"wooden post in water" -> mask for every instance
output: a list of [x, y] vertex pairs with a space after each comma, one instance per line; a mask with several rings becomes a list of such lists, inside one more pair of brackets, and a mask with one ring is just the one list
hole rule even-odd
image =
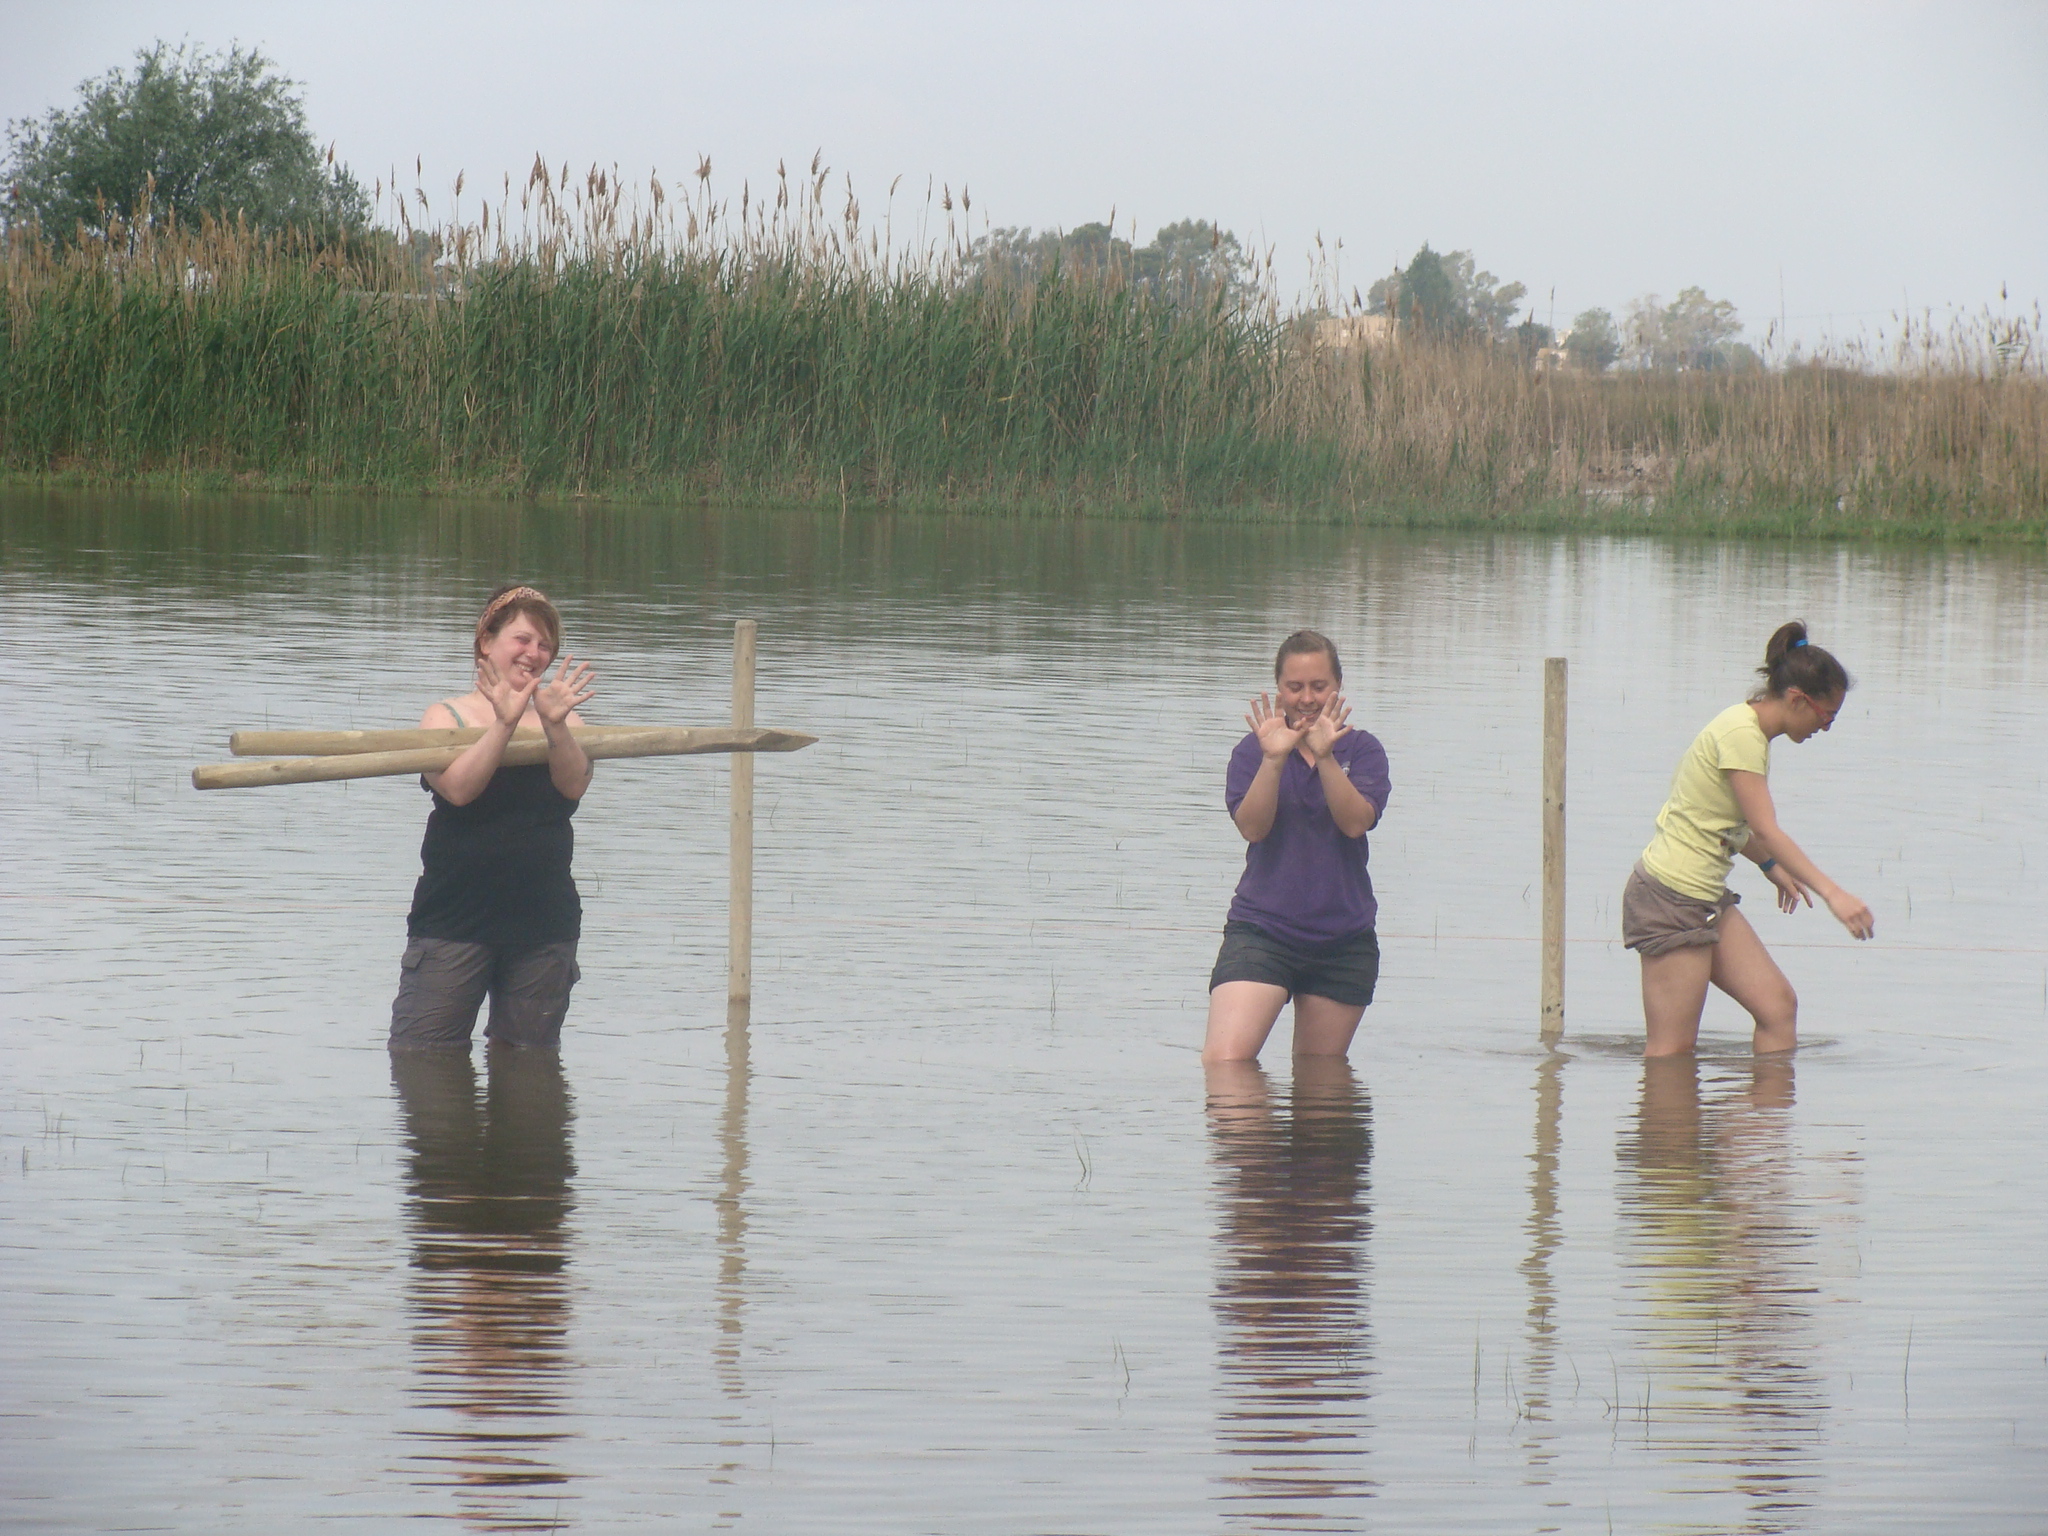
[[[750, 1005], [753, 914], [754, 767], [751, 753], [734, 753], [731, 764], [730, 809], [730, 871], [728, 1011]], [[735, 629], [732, 710], [734, 727], [751, 728], [754, 718], [757, 623], [749, 618], [737, 621]]]
[[1567, 694], [1567, 659], [1550, 656], [1544, 665], [1543, 812], [1541, 1000], [1541, 1037], [1545, 1046], [1555, 1046], [1562, 1034], [1564, 1017], [1565, 797]]

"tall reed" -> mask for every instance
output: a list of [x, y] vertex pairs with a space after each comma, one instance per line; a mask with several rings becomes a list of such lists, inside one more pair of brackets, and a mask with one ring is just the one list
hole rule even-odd
[[611, 177], [594, 174], [564, 198], [554, 175], [536, 165], [523, 224], [504, 211], [432, 235], [351, 252], [315, 251], [225, 228], [119, 231], [106, 245], [60, 251], [28, 235], [9, 242], [4, 270], [7, 323], [0, 359], [0, 461], [17, 468], [210, 471], [361, 484], [499, 486], [528, 491], [672, 490], [695, 496], [933, 502], [1054, 501], [1176, 505], [1313, 499], [1329, 476], [1328, 454], [1269, 419], [1281, 362], [1271, 323], [1158, 303], [1113, 279], [1003, 284], [974, 279], [957, 244], [909, 259], [860, 229], [857, 206], [828, 223], [822, 179], [738, 214], [708, 201], [661, 221], [626, 205]]
[[394, 233], [354, 248], [325, 249], [222, 225], [144, 224], [66, 248], [16, 228], [0, 254], [0, 467], [22, 474], [804, 503], [1335, 516], [1418, 522], [1707, 526], [1992, 533], [2048, 528], [2048, 388], [2029, 324], [1903, 335], [1894, 354], [1742, 374], [1539, 374], [1499, 348], [1324, 346], [1268, 298], [1248, 308], [1162, 302], [1111, 270], [1020, 279], [981, 272], [959, 230], [966, 198], [926, 200], [914, 239], [896, 239], [893, 208], [876, 224], [816, 165], [734, 205], [713, 199], [705, 165], [685, 196], [595, 170], [579, 180], [537, 162], [527, 181], [466, 216], [459, 202], [438, 220], [420, 191], [387, 207]]
[[2039, 357], [1998, 343], [2039, 334], [2037, 324], [2007, 325], [1982, 317], [1947, 328], [1930, 344], [1917, 322], [1889, 357], [1840, 354], [1742, 373], [1625, 371], [1602, 377], [1531, 370], [1497, 348], [1390, 346], [1366, 352], [1321, 352], [1297, 342], [1297, 367], [1289, 376], [1291, 414], [1343, 445], [1349, 498], [1358, 503], [1401, 497], [1608, 523], [1654, 519], [1681, 526], [1962, 534], [2048, 532], [2048, 388]]

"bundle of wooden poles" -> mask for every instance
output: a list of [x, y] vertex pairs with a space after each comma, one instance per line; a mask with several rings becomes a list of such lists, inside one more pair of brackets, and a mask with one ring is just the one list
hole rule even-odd
[[[434, 773], [447, 769], [485, 731], [474, 728], [364, 731], [235, 731], [228, 750], [238, 758], [265, 758], [269, 761], [202, 764], [191, 772], [195, 789], [208, 790]], [[731, 727], [577, 726], [571, 731], [589, 758], [598, 759], [729, 753], [791, 752], [813, 744], [817, 738], [800, 733], [748, 725]], [[546, 762], [549, 746], [542, 731], [525, 729], [515, 732], [501, 759], [507, 767]]]

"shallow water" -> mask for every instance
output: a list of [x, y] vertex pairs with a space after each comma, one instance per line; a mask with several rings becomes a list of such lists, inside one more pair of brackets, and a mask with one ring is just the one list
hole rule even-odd
[[[2031, 555], [1255, 529], [0, 495], [0, 629], [14, 686], [0, 916], [1, 1520], [23, 1529], [259, 1531], [435, 1518], [479, 1529], [749, 1528], [775, 1532], [2036, 1530], [2048, 1501], [2048, 1249], [2030, 1176], [2047, 1154], [2048, 913], [2039, 830], [2048, 724], [2048, 562]], [[561, 1057], [391, 1062], [381, 1043], [425, 805], [406, 780], [196, 795], [185, 780], [237, 727], [398, 725], [458, 688], [478, 594], [512, 573], [546, 585], [603, 678], [593, 720], [714, 723], [725, 716], [732, 618], [761, 619], [761, 721], [815, 731], [819, 746], [759, 763], [759, 936], [750, 1022], [724, 1011], [724, 764], [708, 759], [606, 764], [578, 820], [584, 967]], [[1279, 635], [1310, 622], [1339, 638], [1357, 718], [1388, 745], [1395, 794], [1373, 843], [1386, 969], [1348, 1068], [1291, 1069], [1282, 1024], [1263, 1069], [1202, 1076], [1203, 984], [1241, 850], [1220, 806], [1221, 767]], [[1616, 900], [1684, 742], [1746, 684], [1769, 627], [1798, 612], [1860, 679], [1831, 735], [1779, 753], [1773, 783], [1789, 827], [1879, 914], [1879, 940], [1857, 947], [1818, 912], [1779, 918], [1752, 874], [1748, 907], [1805, 999], [1797, 1063], [1753, 1063], [1731, 1006], [1711, 1004], [1702, 1059], [1646, 1072]], [[1544, 655], [1572, 659], [1567, 1051], [1536, 1049], [1539, 729]]]

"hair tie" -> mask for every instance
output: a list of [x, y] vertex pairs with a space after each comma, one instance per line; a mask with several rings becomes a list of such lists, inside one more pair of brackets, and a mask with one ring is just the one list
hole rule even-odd
[[523, 598], [532, 598], [547, 602], [545, 595], [532, 587], [520, 586], [506, 591], [489, 603], [478, 622], [479, 631], [489, 624], [492, 617], [508, 605]]
[[1791, 642], [1788, 650], [1807, 646], [1810, 642], [1804, 637], [1800, 637]]

